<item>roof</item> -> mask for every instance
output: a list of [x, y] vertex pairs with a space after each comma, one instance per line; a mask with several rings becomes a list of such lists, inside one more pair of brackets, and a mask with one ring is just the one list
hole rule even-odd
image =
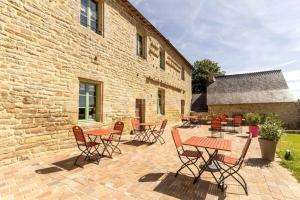
[[273, 70], [271, 71], [266, 71], [250, 73], [240, 74], [227, 75], [216, 77], [215, 82], [208, 86], [207, 91], [207, 104], [210, 105], [235, 104], [270, 103], [287, 102], [292, 102], [296, 101], [290, 92], [286, 81], [281, 70]]
[[158, 34], [172, 49], [176, 52], [191, 69], [193, 68], [192, 64], [179, 52], [176, 48], [163, 34], [158, 31], [156, 27], [143, 16], [128, 0], [121, 0], [124, 4], [139, 20], [147, 27], [151, 30]]

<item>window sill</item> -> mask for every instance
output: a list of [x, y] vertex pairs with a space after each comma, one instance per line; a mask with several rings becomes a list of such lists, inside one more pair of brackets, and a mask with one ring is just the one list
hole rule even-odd
[[95, 126], [93, 125], [97, 126], [96, 125], [98, 126], [104, 123], [93, 120], [79, 120], [78, 123], [79, 126]]

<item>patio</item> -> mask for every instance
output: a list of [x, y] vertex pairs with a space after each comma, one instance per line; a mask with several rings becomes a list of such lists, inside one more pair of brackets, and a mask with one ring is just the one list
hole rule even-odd
[[[199, 181], [194, 185], [192, 176], [187, 176], [188, 171], [184, 170], [177, 178], [173, 177], [181, 164], [178, 158], [170, 131], [169, 125], [164, 133], [165, 145], [158, 143], [151, 145], [138, 142], [131, 142], [132, 136], [123, 136], [124, 141], [120, 146], [123, 153], [114, 155], [113, 159], [103, 157], [98, 165], [91, 163], [86, 163], [83, 168], [73, 166], [74, 159], [80, 153], [76, 148], [31, 160], [24, 161], [0, 168], [0, 199], [152, 199], [242, 199], [300, 199], [300, 185], [287, 169], [283, 168], [276, 161], [270, 164], [260, 159], [260, 151], [256, 137], [254, 138], [247, 155], [244, 166], [240, 172], [245, 178], [248, 184], [249, 195], [245, 196], [244, 190], [234, 182], [227, 181], [228, 187], [224, 194], [218, 189], [209, 172], [205, 172]], [[225, 133], [225, 138], [233, 141], [232, 155], [239, 157], [247, 137], [245, 132], [247, 128], [243, 126], [243, 133], [237, 134]], [[187, 128], [180, 129], [181, 138], [185, 140], [194, 135], [203, 136], [210, 136], [209, 127], [201, 124], [201, 127]]]

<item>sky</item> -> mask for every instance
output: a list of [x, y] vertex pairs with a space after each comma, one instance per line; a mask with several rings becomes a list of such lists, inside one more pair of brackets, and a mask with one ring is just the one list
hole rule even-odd
[[178, 50], [192, 63], [197, 60], [208, 58], [218, 62], [221, 67], [227, 74], [231, 74], [260, 71], [278, 69], [282, 69], [291, 91], [295, 98], [300, 99], [300, 0], [190, 0], [129, 0]]

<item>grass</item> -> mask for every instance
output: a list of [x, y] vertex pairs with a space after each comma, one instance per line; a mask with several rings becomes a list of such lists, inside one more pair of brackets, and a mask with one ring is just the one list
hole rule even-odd
[[[299, 183], [300, 181], [300, 134], [287, 134], [283, 136], [282, 137], [278, 144], [277, 152], [280, 158], [282, 159], [280, 164], [291, 171], [298, 181]], [[285, 153], [287, 149], [291, 150], [291, 156], [292, 154], [291, 160], [285, 160]]]

